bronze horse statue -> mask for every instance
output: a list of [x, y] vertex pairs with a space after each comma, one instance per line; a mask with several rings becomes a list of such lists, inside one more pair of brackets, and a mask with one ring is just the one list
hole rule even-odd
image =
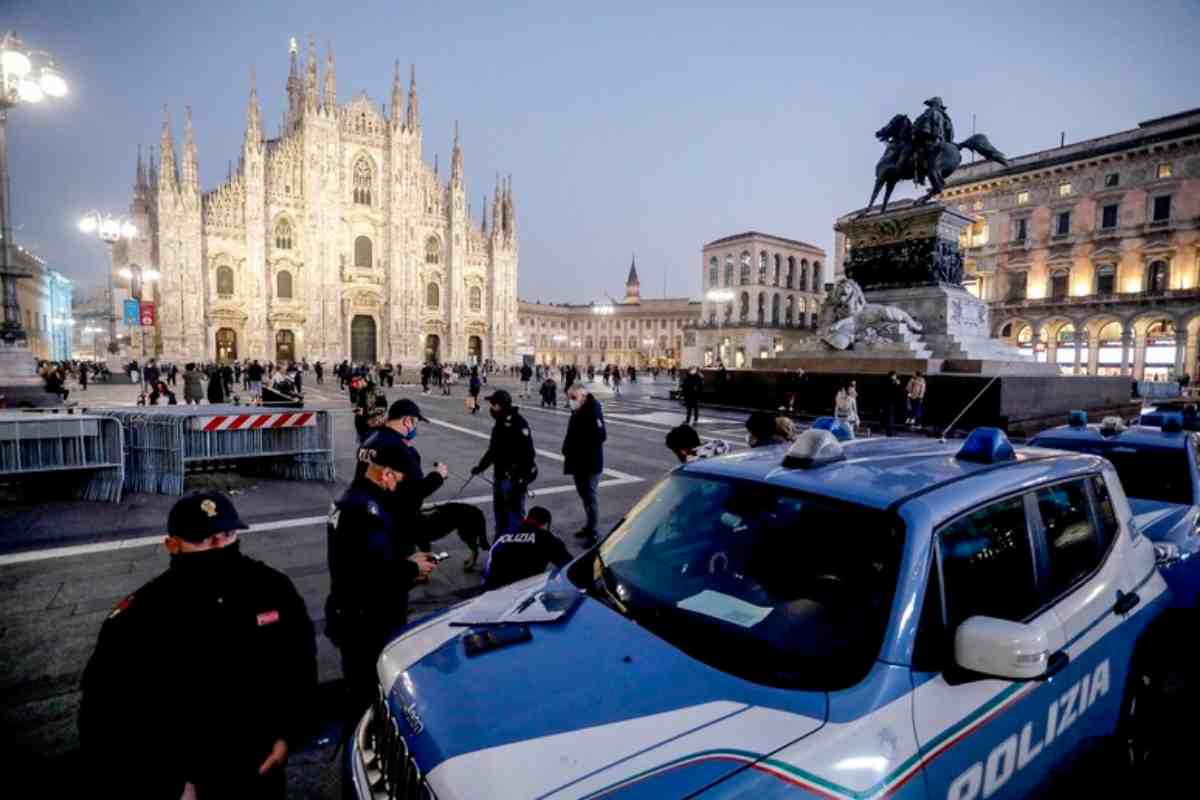
[[[886, 212], [888, 201], [897, 183], [906, 180], [916, 180], [913, 124], [907, 115], [897, 113], [888, 124], [875, 133], [875, 137], [888, 145], [876, 166], [876, 182], [868, 205], [858, 216], [864, 216], [870, 211], [881, 188], [886, 187], [880, 213]], [[925, 195], [916, 201], [918, 205], [926, 203], [944, 189], [944, 181], [961, 165], [961, 153], [962, 149], [971, 150], [985, 159], [1007, 166], [1008, 162], [1003, 154], [993, 147], [984, 134], [976, 134], [959, 143], [943, 142], [928, 166], [928, 175], [931, 188]]]

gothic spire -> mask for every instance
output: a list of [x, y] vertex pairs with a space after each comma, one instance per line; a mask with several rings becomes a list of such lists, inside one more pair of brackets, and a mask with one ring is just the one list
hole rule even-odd
[[148, 171], [148, 179], [147, 184], [151, 191], [155, 191], [158, 183], [158, 168], [153, 144], [149, 148]]
[[416, 89], [415, 70], [415, 64], [411, 66], [410, 85], [408, 99], [408, 105], [406, 115], [406, 128], [411, 131], [415, 131], [419, 126], [419, 109]]
[[185, 140], [181, 187], [192, 192], [198, 191], [198, 166], [197, 149], [194, 138], [191, 109], [189, 104], [186, 109]]
[[245, 136], [247, 143], [257, 144], [262, 140], [261, 121], [261, 116], [256, 88], [256, 79], [255, 70], [252, 64], [250, 71], [251, 88], [247, 112], [247, 124]]
[[164, 118], [160, 140], [161, 165], [159, 180], [159, 187], [161, 192], [174, 192], [177, 185], [174, 148], [169, 111], [164, 104]]
[[459, 126], [456, 120], [452, 155], [451, 182], [455, 185], [461, 185], [463, 178], [462, 174], [463, 168], [463, 160], [459, 136]]
[[134, 189], [135, 197], [140, 197], [144, 195], [146, 184], [146, 175], [145, 168], [142, 157], [142, 148], [140, 144], [137, 147], [137, 157], [135, 173], [135, 180]]
[[492, 208], [492, 232], [494, 236], [501, 232], [501, 217], [500, 217], [502, 205], [500, 177], [497, 171]]
[[289, 41], [289, 55], [290, 63], [287, 84], [288, 106], [287, 119], [288, 127], [298, 119], [302, 105], [302, 85], [299, 73], [298, 54], [298, 46], [295, 37], [291, 37]]
[[394, 127], [400, 127], [402, 123], [403, 99], [402, 85], [400, 75], [400, 64], [399, 59], [396, 59], [394, 65], [394, 74], [391, 95], [391, 122]]
[[481, 232], [486, 235], [487, 231], [487, 195], [484, 193], [481, 206]]
[[310, 112], [316, 110], [318, 106], [318, 84], [317, 51], [314, 36], [310, 33], [306, 62], [305, 101], [305, 109]]
[[334, 60], [331, 40], [327, 44], [327, 56], [325, 65], [323, 107], [329, 112], [332, 113], [336, 107], [337, 102], [336, 95], [336, 82]]
[[626, 283], [626, 287], [633, 286], [640, 286], [640, 282], [637, 274], [636, 265], [636, 259], [634, 255], [631, 259], [631, 264]]

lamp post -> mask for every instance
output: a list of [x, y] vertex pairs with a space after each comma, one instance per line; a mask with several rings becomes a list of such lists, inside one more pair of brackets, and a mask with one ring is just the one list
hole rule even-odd
[[138, 301], [139, 307], [138, 332], [140, 360], [140, 372], [143, 393], [145, 393], [146, 386], [145, 373], [145, 349], [144, 342], [145, 334], [141, 307], [143, 282], [157, 280], [160, 276], [156, 270], [144, 268], [136, 264], [132, 264], [128, 267], [124, 268], [120, 271], [120, 276], [130, 281], [130, 296]]
[[[735, 297], [735, 292], [730, 289], [710, 289], [705, 296], [706, 300], [719, 306], [732, 303]], [[724, 358], [723, 321], [725, 317], [725, 308], [719, 308], [717, 317], [718, 323], [718, 337], [717, 358], [719, 362], [723, 364]]]
[[90, 333], [92, 337], [92, 346], [91, 350], [92, 354], [92, 361], [97, 362], [98, 361], [96, 349], [96, 334], [103, 330], [99, 327], [91, 324], [89, 324], [82, 329], [82, 333], [86, 335]]
[[116, 354], [120, 351], [117, 342], [115, 302], [112, 276], [113, 268], [114, 248], [118, 242], [131, 240], [139, 234], [136, 227], [127, 217], [118, 217], [96, 211], [91, 211], [84, 215], [78, 223], [79, 230], [86, 235], [94, 235], [106, 245], [108, 251], [110, 264], [108, 270], [107, 297], [109, 328], [109, 339], [106, 349], [109, 354]]

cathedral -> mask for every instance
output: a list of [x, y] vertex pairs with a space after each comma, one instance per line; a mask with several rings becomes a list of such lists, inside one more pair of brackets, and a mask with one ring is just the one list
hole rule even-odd
[[517, 311], [517, 239], [511, 179], [497, 180], [489, 211], [486, 194], [480, 223], [471, 221], [456, 125], [448, 181], [423, 160], [422, 132], [414, 69], [405, 99], [397, 61], [389, 108], [374, 103], [363, 92], [347, 104], [338, 105], [332, 48], [319, 81], [316, 49], [311, 40], [303, 62], [291, 41], [286, 114], [278, 138], [265, 138], [253, 75], [240, 160], [221, 185], [210, 191], [200, 190], [196, 147], [189, 108], [179, 162], [168, 112], [162, 129], [158, 160], [138, 158], [132, 213], [140, 237], [114, 251], [114, 271], [131, 264], [157, 268], [160, 277], [142, 287], [142, 298], [157, 301], [153, 345], [147, 333], [145, 351], [173, 361], [245, 359], [419, 363], [425, 360], [512, 362]]

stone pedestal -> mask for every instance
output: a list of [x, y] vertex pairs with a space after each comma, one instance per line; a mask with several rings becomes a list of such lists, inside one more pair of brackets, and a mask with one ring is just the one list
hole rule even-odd
[[36, 361], [31, 351], [23, 345], [9, 345], [0, 343], [0, 397], [4, 398], [4, 405], [10, 409], [21, 407], [59, 405], [59, 397], [45, 391], [42, 380], [36, 375]]
[[866, 292], [882, 289], [940, 286], [961, 287], [963, 275], [963, 259], [958, 247], [960, 233], [974, 221], [965, 215], [936, 204], [908, 207], [878, 215], [873, 214], [839, 223], [834, 229], [845, 236], [849, 247], [844, 267], [845, 276], [854, 281]]

